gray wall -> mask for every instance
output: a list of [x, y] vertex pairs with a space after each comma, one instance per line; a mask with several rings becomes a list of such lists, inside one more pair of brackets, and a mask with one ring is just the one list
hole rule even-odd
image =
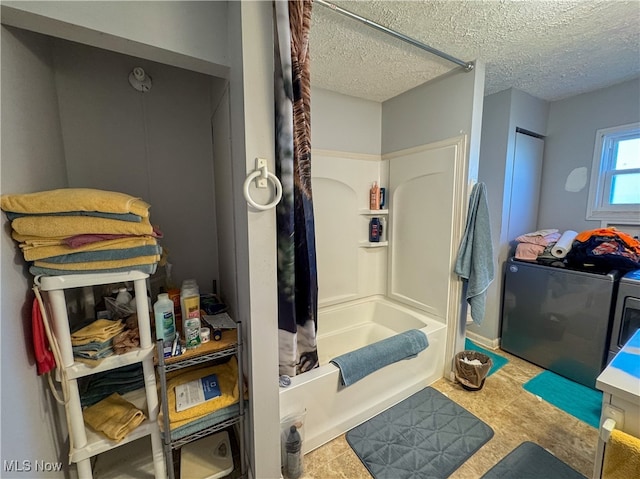
[[[2, 50], [1, 63], [1, 132], [2, 140], [0, 193], [4, 194], [29, 192], [66, 187], [67, 183], [54, 77], [50, 42], [48, 38], [32, 35], [2, 26], [1, 31]], [[67, 432], [57, 430], [56, 419], [64, 419], [49, 392], [46, 380], [37, 375], [31, 340], [31, 303], [33, 296], [30, 290], [33, 280], [14, 241], [10, 237], [10, 224], [2, 214], [3, 230], [1, 241], [1, 271], [2, 285], [0, 289], [2, 330], [1, 340], [1, 427], [2, 461], [32, 461], [63, 462], [67, 471], [67, 451], [63, 442]], [[39, 475], [2, 470], [3, 478], [34, 477], [63, 477], [62, 474]]]
[[382, 104], [377, 102], [357, 98], [318, 88], [312, 88], [311, 102], [312, 122], [311, 120], [313, 149], [322, 149], [339, 151], [381, 155]]
[[514, 239], [505, 237], [510, 196], [506, 186], [512, 173], [512, 161], [515, 143], [515, 128], [519, 127], [545, 136], [545, 145], [537, 228], [553, 228], [580, 231], [600, 227], [600, 221], [586, 221], [588, 182], [580, 192], [569, 192], [565, 190], [565, 183], [569, 174], [576, 168], [585, 168], [590, 176], [596, 130], [640, 121], [640, 80], [636, 79], [606, 88], [550, 103], [538, 99], [513, 88], [485, 97], [479, 179], [487, 184], [492, 226], [492, 237], [496, 258], [497, 276], [488, 291], [485, 320], [482, 326], [473, 325], [469, 327], [470, 336], [489, 346], [498, 346], [500, 334], [500, 317], [502, 282], [502, 267], [509, 254], [508, 242]]
[[567, 177], [574, 169], [584, 167], [588, 170], [587, 179], [590, 175], [594, 151], [596, 130], [604, 128], [613, 127], [640, 121], [640, 78], [613, 86], [552, 103], [550, 105], [542, 180], [541, 198], [538, 219], [538, 227], [582, 231], [600, 227], [600, 221], [586, 221], [586, 212], [588, 197], [588, 180], [584, 188], [577, 192], [569, 192], [564, 189]]
[[495, 262], [495, 279], [489, 287], [487, 294], [485, 317], [482, 325], [472, 324], [468, 327], [471, 337], [490, 347], [497, 347], [500, 334], [500, 317], [502, 282], [502, 267], [509, 254], [509, 242], [514, 239], [506, 237], [511, 194], [509, 186], [513, 170], [516, 128], [521, 128], [541, 135], [545, 135], [548, 110], [548, 103], [516, 89], [510, 89], [485, 97], [484, 103], [478, 180], [485, 183], [487, 187], [487, 197], [491, 218], [492, 238]]
[[[482, 97], [478, 108], [475, 107], [478, 99], [474, 96], [477, 91], [475, 83], [480, 78], [483, 84], [479, 91], [483, 91], [484, 79], [484, 67], [478, 64], [472, 73], [459, 72], [441, 77], [412, 89], [383, 103], [382, 124], [382, 154], [388, 153], [454, 137], [466, 132], [471, 141], [480, 141], [474, 139], [473, 129], [478, 127], [478, 137], [482, 111]], [[470, 158], [473, 165], [478, 163]]]
[[[172, 280], [179, 287], [183, 279], [196, 278], [202, 292], [212, 292], [212, 280], [218, 280], [218, 259], [212, 150], [211, 117], [212, 77], [202, 74], [63, 40], [55, 40], [54, 57], [57, 87], [69, 186], [94, 188], [124, 192], [143, 199], [151, 204], [150, 219], [165, 234], [159, 243], [168, 250], [168, 261], [173, 265]], [[137, 92], [128, 82], [129, 73], [137, 66], [141, 66], [153, 79], [152, 89], [146, 93]]]
[[197, 1], [77, 1], [2, 1], [2, 23], [28, 29], [60, 38], [75, 41], [121, 53], [130, 54], [212, 75], [221, 76], [227, 75], [230, 60], [227, 42], [227, 16], [228, 2], [222, 1], [207, 2]]

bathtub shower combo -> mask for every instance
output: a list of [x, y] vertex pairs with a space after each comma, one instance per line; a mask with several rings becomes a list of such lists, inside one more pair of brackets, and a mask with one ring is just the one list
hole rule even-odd
[[[303, 453], [309, 452], [404, 399], [449, 373], [454, 352], [462, 346], [464, 331], [456, 319], [461, 317], [461, 286], [453, 271], [454, 257], [463, 232], [466, 209], [466, 140], [464, 136], [381, 156], [367, 155], [320, 150], [314, 151], [313, 182], [319, 288], [319, 304], [317, 346], [321, 367], [292, 378], [290, 386], [280, 389], [280, 420], [303, 415]], [[427, 337], [428, 347], [416, 355], [381, 368], [348, 386], [341, 385], [340, 370], [331, 360], [346, 353], [371, 345], [409, 330], [421, 330]], [[386, 187], [388, 210], [368, 210], [369, 190], [374, 181]], [[368, 242], [368, 225], [372, 217], [379, 218], [384, 227], [380, 242]]]

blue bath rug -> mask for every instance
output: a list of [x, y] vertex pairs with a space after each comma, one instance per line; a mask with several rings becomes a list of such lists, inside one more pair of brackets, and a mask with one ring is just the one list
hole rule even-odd
[[568, 465], [535, 443], [529, 442], [524, 442], [506, 456], [489, 470], [481, 479], [537, 479], [541, 478], [566, 479], [588, 479], [583, 475], [576, 471]]
[[545, 369], [544, 371], [524, 384], [523, 388], [571, 415], [579, 419], [595, 428], [599, 427], [600, 416], [602, 404], [602, 392], [590, 388], [570, 380]]
[[375, 479], [443, 479], [448, 477], [493, 436], [494, 432], [490, 427], [472, 414], [433, 388], [427, 387], [346, 433], [346, 440], [368, 470]]
[[480, 352], [488, 356], [492, 359], [492, 366], [489, 371], [488, 376], [492, 375], [494, 373], [506, 364], [508, 363], [508, 359], [503, 356], [499, 355], [481, 347], [477, 345], [468, 339], [465, 339], [465, 350], [471, 350]]

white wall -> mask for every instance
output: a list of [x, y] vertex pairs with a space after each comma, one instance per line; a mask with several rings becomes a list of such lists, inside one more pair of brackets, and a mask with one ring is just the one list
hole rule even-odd
[[612, 127], [640, 121], [640, 78], [613, 86], [552, 103], [550, 107], [542, 177], [542, 186], [538, 222], [539, 228], [555, 228], [581, 231], [600, 227], [600, 221], [586, 221], [586, 212], [588, 197], [588, 180], [584, 188], [577, 192], [566, 191], [565, 183], [568, 176], [575, 168], [587, 168], [587, 178], [590, 178], [595, 142], [595, 136], [598, 129]]
[[[62, 142], [49, 39], [2, 26], [1, 87], [1, 189], [2, 194], [31, 192], [67, 186]], [[14, 241], [10, 237], [10, 224], [2, 214], [3, 230], [1, 241], [1, 278], [0, 297], [2, 325], [1, 346], [1, 459], [3, 464], [7, 461], [31, 461], [40, 460], [67, 463], [67, 449], [63, 444], [65, 432], [57, 432], [54, 425], [59, 417], [59, 412], [49, 393], [46, 381], [38, 377], [31, 342], [31, 303], [33, 296], [30, 291], [33, 280]], [[10, 472], [4, 469], [2, 473], [3, 478], [36, 477], [63, 477], [62, 473], [45, 475]]]
[[[248, 432], [248, 449], [253, 467], [252, 474], [255, 479], [280, 478], [279, 406], [278, 387], [278, 348], [276, 258], [276, 221], [274, 209], [262, 212], [249, 209], [243, 197], [241, 187], [248, 173], [254, 170], [256, 157], [267, 158], [269, 171], [274, 171], [275, 131], [274, 127], [272, 9], [271, 2], [230, 2], [229, 7], [229, 53], [232, 63], [230, 82], [231, 122], [233, 165], [233, 186], [236, 234], [236, 262], [238, 277], [239, 316], [245, 323], [247, 339], [246, 346], [250, 351], [248, 369], [251, 380], [249, 385], [250, 401]], [[255, 198], [259, 202], [265, 202], [264, 198]]]

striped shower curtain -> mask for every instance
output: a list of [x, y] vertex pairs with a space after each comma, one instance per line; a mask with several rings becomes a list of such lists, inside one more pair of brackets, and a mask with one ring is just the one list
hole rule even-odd
[[317, 320], [317, 278], [314, 221], [311, 187], [310, 104], [310, 71], [308, 43], [311, 17], [311, 0], [292, 1], [274, 0], [275, 23], [275, 79], [276, 171], [283, 185], [283, 198], [277, 208], [278, 248], [279, 374], [293, 376], [318, 366], [316, 342]]

